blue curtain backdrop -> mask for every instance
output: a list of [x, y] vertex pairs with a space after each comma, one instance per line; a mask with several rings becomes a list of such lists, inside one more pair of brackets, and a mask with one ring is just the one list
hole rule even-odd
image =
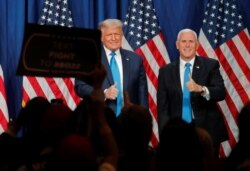
[[[5, 83], [7, 91], [8, 104], [10, 117], [16, 117], [20, 109], [21, 105], [22, 77], [16, 76], [16, 70], [21, 51], [25, 20], [26, 6], [28, 10], [27, 13], [29, 23], [37, 23], [39, 18], [43, 3], [43, 0], [27, 0], [27, 5], [25, 4], [26, 0], [0, 0], [0, 59], [0, 63], [3, 69], [5, 79]], [[172, 61], [178, 58], [178, 52], [176, 51], [175, 44], [176, 36], [179, 30], [186, 27], [192, 28], [198, 33], [202, 24], [204, 10], [208, 0], [153, 0], [160, 25], [164, 34], [168, 51], [171, 61]], [[107, 18], [118, 18], [123, 20], [125, 17], [129, 3], [129, 0], [69, 0], [70, 7], [73, 15], [73, 19], [75, 27], [88, 28], [97, 28], [98, 22]], [[238, 0], [237, 2], [242, 13], [244, 22], [250, 31], [250, 13], [248, 10], [250, 6], [250, 1], [246, 0]]]

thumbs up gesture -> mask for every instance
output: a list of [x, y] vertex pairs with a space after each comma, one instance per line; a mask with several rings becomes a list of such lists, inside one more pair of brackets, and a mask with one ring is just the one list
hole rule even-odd
[[115, 100], [116, 99], [118, 94], [117, 83], [114, 83], [114, 84], [109, 87], [109, 88], [104, 91], [105, 97], [106, 99]]
[[189, 76], [189, 80], [186, 85], [189, 91], [192, 92], [197, 92], [198, 93], [202, 92], [203, 88], [202, 90], [202, 86], [196, 83], [191, 76], [190, 74]]

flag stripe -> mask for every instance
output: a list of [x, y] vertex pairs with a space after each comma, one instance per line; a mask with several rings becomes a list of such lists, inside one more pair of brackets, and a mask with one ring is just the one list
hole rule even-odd
[[250, 77], [249, 73], [250, 63], [250, 45], [249, 34], [242, 21], [242, 17], [235, 0], [219, 1], [215, 1], [209, 0], [207, 6], [205, 13], [203, 23], [199, 36], [200, 48], [196, 51], [200, 54], [219, 60], [221, 66], [220, 70], [224, 80], [226, 89], [226, 99], [218, 103], [219, 106], [224, 116], [225, 121], [227, 125], [229, 136], [229, 140], [222, 143], [221, 156], [228, 156], [231, 150], [238, 141], [238, 133], [237, 118], [239, 113], [244, 105], [250, 101]]
[[161, 55], [165, 62], [164, 63], [160, 63], [160, 67], [166, 65], [168, 63], [170, 63], [170, 59], [166, 48], [166, 43], [162, 32], [159, 32], [158, 36], [155, 36], [153, 39], [155, 43], [156, 44], [159, 51]]
[[[228, 128], [229, 138], [230, 139], [227, 143], [229, 144], [230, 148], [227, 146], [227, 149], [222, 150], [225, 151], [224, 154], [229, 154], [228, 150], [231, 151], [231, 149], [234, 145], [238, 138], [238, 129], [236, 124], [235, 121], [241, 107], [240, 106], [235, 104], [235, 99], [233, 102], [232, 98], [237, 99], [239, 105], [239, 101], [241, 101], [242, 97], [237, 92], [237, 88], [242, 87], [238, 80], [237, 82], [237, 76], [236, 78], [235, 74], [227, 61], [227, 60], [224, 55], [220, 49], [215, 49], [214, 53], [217, 59], [221, 59], [218, 61], [223, 61], [222, 67], [221, 69], [224, 79], [227, 78], [225, 84], [225, 85], [227, 89], [227, 93], [226, 98], [224, 103], [219, 103], [222, 111], [226, 120], [226, 124]], [[224, 110], [226, 106], [229, 106], [228, 110]], [[230, 76], [230, 80], [227, 73], [231, 73]], [[245, 92], [243, 90], [243, 94], [247, 97]], [[227, 70], [225, 69], [224, 71], [224, 68], [228, 68]], [[226, 147], [224, 146], [222, 145], [222, 147]]]
[[148, 87], [148, 92], [149, 94], [148, 98], [149, 104], [149, 109], [153, 118], [153, 134], [151, 140], [151, 146], [157, 146], [159, 139], [158, 131], [157, 112], [157, 104], [156, 93], [158, 85], [158, 74], [159, 68], [166, 64], [170, 62], [162, 33], [159, 26], [158, 21], [153, 4], [153, 0], [130, 0], [130, 4], [128, 10], [124, 23], [124, 35], [123, 48], [133, 50], [140, 55], [143, 59], [147, 77]]
[[242, 45], [237, 47], [240, 49], [242, 48], [240, 47], [243, 47], [244, 44], [244, 48], [246, 48], [246, 50], [241, 50], [239, 51], [241, 52], [245, 52], [247, 50], [249, 55], [250, 51], [250, 41], [249, 34], [247, 29], [244, 29], [244, 31], [240, 32], [238, 36], [239, 36], [241, 40], [240, 43], [243, 43], [239, 45]]
[[31, 84], [30, 85], [30, 89], [28, 89], [32, 91], [28, 91], [29, 92], [33, 91], [32, 92], [33, 96], [35, 96], [37, 94], [41, 95], [39, 96], [44, 96], [45, 98], [45, 95], [41, 86], [40, 85], [38, 79], [39, 81], [39, 78], [31, 77], [27, 77], [27, 83]]
[[[147, 60], [145, 55], [143, 54], [147, 54], [142, 51], [142, 48], [138, 48], [135, 52], [139, 54], [144, 60], [144, 65], [146, 72], [148, 83], [148, 100], [149, 104], [151, 113], [154, 120], [157, 120], [157, 114], [156, 97], [156, 93], [157, 81], [157, 77], [154, 73], [149, 64], [148, 60]], [[159, 136], [155, 133], [152, 135], [151, 144], [154, 146], [156, 146], [158, 141]], [[158, 128], [156, 128], [158, 124], [156, 123], [158, 122], [152, 122], [156, 124], [156, 126], [153, 126], [153, 132], [158, 132]], [[144, 49], [146, 49], [145, 47]], [[152, 61], [151, 63], [153, 63]], [[148, 52], [149, 54], [149, 51]]]
[[53, 92], [53, 95], [55, 98], [60, 97], [65, 103], [66, 101], [65, 96], [63, 94], [60, 89], [60, 86], [56, 83], [61, 81], [60, 80], [62, 80], [61, 79], [60, 77], [58, 81], [58, 78], [50, 78], [45, 78], [45, 81], [46, 79], [48, 85], [49, 85], [50, 90], [51, 88], [51, 92], [48, 94], [52, 94]]
[[[238, 129], [235, 118], [237, 117], [235, 116], [234, 115], [239, 112], [237, 112], [235, 104], [231, 98], [232, 97], [227, 96], [227, 97], [225, 101], [219, 102], [219, 104], [223, 113], [225, 114], [224, 117], [228, 129], [230, 140], [230, 141], [233, 145], [238, 139]], [[227, 93], [228, 95], [228, 92]]]
[[230, 153], [232, 145], [230, 145], [228, 141], [226, 141], [222, 143], [222, 149], [220, 149], [220, 152], [221, 156], [228, 156]]
[[[235, 144], [238, 139], [238, 128], [235, 120], [238, 112], [238, 109], [231, 97], [234, 97], [239, 98], [238, 94], [237, 94], [236, 90], [229, 81], [225, 81], [225, 86], [227, 87], [226, 94], [226, 99], [218, 104], [221, 110], [224, 115], [226, 125], [228, 129], [229, 137], [229, 141], [222, 143], [222, 148], [220, 154], [222, 156], [227, 156], [231, 150], [231, 147]], [[199, 41], [202, 42], [197, 52], [201, 55], [212, 57], [216, 59], [218, 59], [218, 58], [215, 52], [210, 45], [210, 44], [207, 43], [208, 41], [203, 33], [202, 29], [200, 32]], [[221, 73], [224, 79], [225, 80], [229, 80], [228, 76], [225, 71], [221, 66]], [[203, 50], [203, 46], [207, 48]], [[236, 100], [240, 102], [240, 99]]]
[[155, 137], [152, 137], [151, 142], [151, 143], [153, 146], [153, 147], [157, 146], [158, 142], [159, 142], [158, 127], [157, 128], [158, 123], [157, 108], [157, 106], [155, 102], [152, 97], [151, 93], [149, 93], [149, 101], [150, 111], [153, 117], [152, 116], [153, 120], [153, 125], [156, 125], [154, 126], [153, 127], [153, 134], [154, 132], [153, 136]]
[[0, 106], [0, 133], [4, 132], [4, 131], [7, 127], [7, 126], [9, 119], [7, 103], [6, 91], [5, 90], [4, 78], [3, 71], [1, 65], [0, 66], [0, 103], [1, 101]]
[[147, 57], [149, 57], [144, 54], [151, 53], [147, 47], [145, 45], [144, 48], [140, 48], [134, 51], [137, 53], [143, 58], [144, 65], [146, 72], [146, 73], [148, 76], [148, 77], [153, 85], [155, 86], [153, 87], [157, 87], [157, 75], [155, 74], [153, 69], [152, 68], [155, 63], [155, 61], [151, 61], [151, 62], [147, 60]]
[[148, 85], [148, 94], [149, 104], [152, 116], [157, 120], [157, 108], [156, 91], [157, 91], [156, 89], [151, 82], [151, 81], [147, 75]]
[[[204, 56], [204, 57], [208, 57], [208, 56], [202, 45], [200, 44], [198, 49], [197, 50], [197, 55]], [[202, 32], [202, 31], [201, 30], [201, 32]], [[200, 39], [200, 41], [201, 41], [201, 40]]]
[[56, 89], [61, 90], [56, 94], [55, 95], [56, 97], [60, 96], [64, 98], [66, 103], [68, 101], [69, 108], [70, 106], [72, 110], [76, 108], [76, 104], [80, 103], [79, 102], [79, 99], [76, 94], [74, 90], [73, 79], [74, 78], [64, 78], [60, 79], [58, 78], [54, 78], [55, 84], [57, 86]]
[[162, 66], [166, 64], [165, 60], [163, 59], [165, 59], [161, 53], [159, 52], [161, 52], [158, 48], [158, 47], [162, 47], [162, 45], [159, 45], [161, 40], [160, 36], [156, 35], [158, 36], [156, 36], [152, 39], [150, 40], [146, 43], [150, 50], [152, 55], [152, 58], [149, 59], [154, 60], [157, 62], [158, 66]]
[[[56, 98], [59, 98], [73, 110], [74, 110], [79, 103], [81, 99], [75, 94], [74, 87], [74, 78], [65, 78], [33, 77], [23, 77], [23, 105], [30, 99], [36, 96], [41, 96], [45, 97], [49, 100]], [[39, 24], [44, 25], [57, 25], [69, 27], [73, 27], [73, 21], [71, 16], [71, 12], [68, 5], [68, 0], [61, 1], [49, 0], [45, 0], [44, 3], [39, 22]]]
[[237, 49], [236, 45], [233, 40], [229, 40], [228, 42], [227, 40], [227, 46], [231, 48], [229, 50], [232, 52], [233, 56], [234, 56], [238, 59], [234, 62], [237, 62], [243, 73], [243, 75], [245, 75], [249, 82], [250, 80], [250, 75], [248, 74], [249, 72], [249, 68], [245, 61], [243, 57], [239, 52], [238, 47]]
[[[227, 55], [228, 63], [231, 66], [230, 69], [225, 71], [227, 73], [225, 74], [230, 74], [230, 79], [232, 82], [231, 84], [235, 86], [236, 90], [241, 97], [243, 102], [245, 102], [249, 100], [249, 96], [248, 91], [246, 86], [245, 88], [246, 83], [249, 84], [249, 82], [246, 76], [242, 71], [245, 66], [242, 66], [242, 64], [237, 64], [240, 63], [235, 60], [236, 59], [240, 58], [240, 57], [236, 55], [234, 57], [236, 58], [228, 57], [228, 55], [232, 56], [235, 54], [230, 53], [231, 51], [229, 46], [225, 46], [227, 49], [227, 53], [224, 57]], [[224, 63], [221, 64], [224, 65]]]
[[157, 111], [157, 104], [154, 102], [156, 102], [154, 98], [151, 96], [155, 94], [151, 94], [152, 91], [150, 91], [149, 96], [149, 106], [151, 106], [150, 110], [151, 110], [152, 113], [154, 118], [156, 119], [154, 120], [158, 120]]
[[57, 91], [58, 90], [53, 90], [53, 85], [51, 85], [48, 83], [46, 78], [44, 77], [45, 78], [41, 77], [36, 77], [36, 79], [38, 82], [38, 83], [41, 88], [40, 92], [39, 89], [35, 89], [38, 87], [34, 87], [34, 89], [36, 92], [38, 96], [40, 93], [44, 94], [45, 97], [50, 100], [56, 98], [54, 95], [53, 91]]
[[2, 70], [0, 65], [0, 89], [1, 93], [4, 98], [5, 99], [6, 99], [6, 95], [5, 90], [4, 80]]
[[[243, 102], [249, 100], [248, 96], [242, 85], [239, 80], [238, 77], [237, 78], [234, 68], [235, 70], [236, 66], [231, 67], [229, 62], [227, 60], [220, 48], [219, 48], [215, 50], [216, 55], [217, 54], [219, 61], [222, 61], [221, 65], [224, 69], [226, 72], [226, 74], [229, 74], [230, 72], [229, 79], [230, 79], [233, 86], [236, 87], [236, 90], [240, 96], [240, 97]], [[234, 63], [230, 63], [236, 65], [235, 61]]]
[[8, 111], [6, 102], [6, 98], [2, 92], [0, 94], [0, 102], [1, 100], [0, 107], [0, 124], [3, 129], [6, 129], [7, 128], [8, 118]]

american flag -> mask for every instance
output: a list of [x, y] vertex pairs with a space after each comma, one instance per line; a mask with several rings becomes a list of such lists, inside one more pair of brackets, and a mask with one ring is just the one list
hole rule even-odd
[[148, 98], [150, 111], [153, 117], [153, 134], [151, 140], [151, 145], [156, 146], [159, 142], [157, 118], [157, 112], [156, 93], [158, 81], [158, 71], [160, 67], [170, 62], [164, 41], [163, 35], [161, 31], [153, 4], [153, 0], [131, 0], [126, 17], [124, 23], [124, 34], [125, 38], [123, 41], [123, 47], [127, 49], [131, 49], [140, 55], [143, 59], [147, 77], [149, 97]]
[[[65, 102], [63, 103], [67, 104], [73, 111], [81, 99], [76, 95], [74, 89], [74, 78], [57, 78], [37, 77], [23, 77], [23, 107], [27, 102], [27, 101], [36, 96], [41, 96], [45, 97], [50, 100], [56, 98], [60, 98]], [[73, 27], [73, 22], [70, 9], [69, 11], [68, 0], [45, 0], [43, 8], [41, 12], [40, 21], [39, 19], [39, 24], [44, 25], [57, 25], [69, 27]]]
[[0, 133], [5, 132], [3, 131], [7, 128], [7, 124], [9, 120], [7, 104], [6, 94], [5, 89], [4, 78], [3, 71], [1, 65], [0, 66], [0, 102], [1, 100], [0, 107]]
[[236, 121], [237, 116], [244, 105], [249, 102], [250, 92], [250, 43], [248, 29], [243, 25], [242, 16], [240, 13], [235, 0], [210, 0], [207, 5], [203, 22], [203, 27], [201, 28], [199, 36], [200, 46], [198, 50], [198, 54], [217, 59], [221, 65], [221, 72], [224, 79], [227, 93], [225, 100], [218, 103], [219, 106], [224, 116], [228, 129], [229, 137], [229, 141], [223, 142], [221, 146], [220, 155], [223, 157], [228, 156], [234, 146], [238, 140], [238, 129]]

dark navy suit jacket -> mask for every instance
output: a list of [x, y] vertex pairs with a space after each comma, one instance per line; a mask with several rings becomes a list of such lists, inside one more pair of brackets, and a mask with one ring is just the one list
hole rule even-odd
[[[191, 92], [191, 104], [193, 112], [194, 118], [194, 122], [196, 126], [201, 127], [208, 131], [212, 137], [215, 144], [219, 144], [220, 142], [224, 141], [228, 138], [227, 131], [223, 118], [223, 116], [218, 107], [217, 102], [224, 100], [226, 92], [225, 90], [224, 81], [220, 73], [219, 68], [219, 62], [214, 59], [196, 56], [194, 63], [192, 74], [193, 80], [197, 83], [208, 88], [210, 95], [210, 100], [207, 101], [200, 93]], [[159, 69], [158, 84], [157, 101], [159, 129], [161, 133], [164, 126], [169, 119], [175, 117], [181, 117], [182, 113], [182, 96], [183, 96], [180, 78], [179, 61], [175, 61]]]
[[[124, 49], [120, 49], [121, 57], [122, 57], [123, 73], [123, 92], [128, 92], [129, 96], [130, 99], [132, 103], [142, 105], [146, 107], [148, 107], [148, 95], [147, 80], [142, 58], [137, 54], [131, 51], [126, 50]], [[101, 61], [105, 68], [107, 73], [107, 75], [104, 81], [102, 86], [103, 90], [107, 89], [108, 88], [112, 85], [114, 84], [109, 64], [104, 48], [102, 48]], [[85, 82], [81, 80], [76, 78], [75, 81], [75, 90], [78, 96], [84, 98], [85, 96], [89, 96], [93, 89], [93, 87]], [[116, 101], [114, 100], [106, 100], [107, 103], [109, 107], [111, 107], [115, 112], [116, 106]]]

